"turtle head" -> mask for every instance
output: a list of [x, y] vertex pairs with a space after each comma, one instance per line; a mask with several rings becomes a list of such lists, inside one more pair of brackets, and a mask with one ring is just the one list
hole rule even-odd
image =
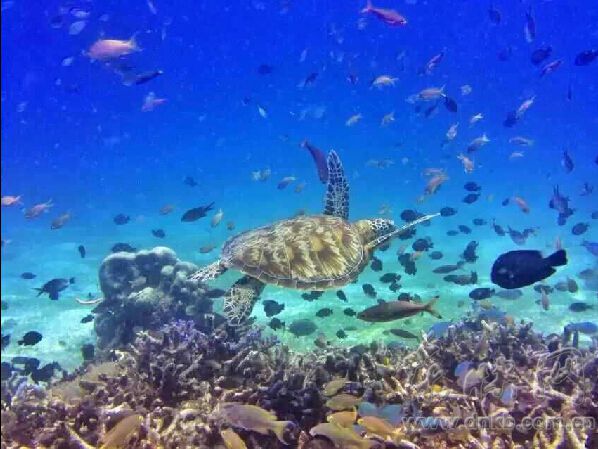
[[354, 225], [358, 231], [362, 242], [367, 248], [375, 249], [380, 244], [387, 240], [387, 236], [397, 229], [393, 220], [378, 218], [374, 219], [359, 220]]

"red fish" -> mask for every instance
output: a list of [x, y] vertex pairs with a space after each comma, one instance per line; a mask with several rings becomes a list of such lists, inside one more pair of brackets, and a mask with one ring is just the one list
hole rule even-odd
[[361, 10], [361, 13], [364, 14], [368, 13], [372, 14], [387, 24], [391, 26], [405, 26], [407, 23], [407, 19], [396, 11], [392, 9], [379, 8], [374, 6], [370, 0], [368, 0], [366, 7]]
[[552, 73], [562, 64], [562, 60], [558, 59], [549, 63], [542, 68], [540, 75], [540, 77], [542, 77], [548, 74]]

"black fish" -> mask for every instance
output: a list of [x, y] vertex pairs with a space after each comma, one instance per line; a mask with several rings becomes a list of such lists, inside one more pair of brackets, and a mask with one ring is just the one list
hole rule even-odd
[[492, 225], [495, 233], [500, 236], [505, 236], [506, 234], [505, 230], [500, 225], [496, 224], [494, 220]]
[[450, 230], [446, 232], [446, 235], [451, 236], [455, 236], [459, 234], [459, 231], [454, 230]]
[[511, 46], [507, 46], [499, 51], [497, 54], [497, 58], [501, 61], [504, 62], [509, 60], [512, 54], [512, 48]]
[[186, 176], [183, 181], [183, 185], [184, 184], [190, 187], [194, 187], [198, 185], [197, 181], [192, 177], [190, 176]]
[[499, 10], [495, 7], [491, 5], [488, 10], [488, 16], [491, 22], [497, 25], [500, 24], [501, 20], [501, 14]]
[[383, 283], [391, 283], [396, 281], [400, 276], [394, 273], [386, 273], [380, 277], [379, 280]]
[[461, 256], [465, 261], [471, 263], [475, 262], [478, 258], [476, 254], [476, 250], [479, 245], [477, 241], [470, 241], [463, 252]]
[[1, 362], [1, 381], [5, 381], [9, 379], [11, 377], [13, 370], [13, 368], [11, 364], [7, 362]]
[[84, 246], [83, 245], [79, 245], [78, 248], [77, 248], [81, 258], [85, 258], [86, 254], [86, 250]]
[[428, 237], [427, 237], [423, 239], [417, 239], [412, 245], [413, 250], [416, 251], [426, 251], [430, 249], [434, 246], [430, 238]]
[[314, 83], [319, 75], [318, 72], [312, 72], [305, 78], [301, 85], [303, 86], [301, 87], [306, 87]]
[[193, 222], [208, 215], [207, 212], [213, 209], [214, 203], [213, 202], [206, 206], [201, 206], [189, 210], [184, 213], [181, 219], [182, 222]]
[[333, 314], [333, 310], [329, 308], [322, 308], [316, 312], [316, 316], [320, 318], [328, 317], [332, 315]]
[[476, 182], [472, 182], [472, 181], [464, 184], [464, 188], [466, 191], [473, 192], [478, 192], [481, 190], [481, 186], [479, 186]]
[[150, 71], [146, 71], [136, 75], [134, 79], [134, 84], [139, 85], [144, 84], [156, 78], [164, 73], [162, 70], [154, 70]]
[[88, 314], [79, 321], [84, 324], [93, 321], [94, 317], [94, 315], [92, 314]]
[[20, 275], [20, 276], [22, 279], [29, 280], [36, 278], [36, 276], [34, 273], [30, 272], [25, 272]]
[[464, 234], [469, 234], [473, 231], [468, 226], [464, 225], [459, 225], [458, 227], [459, 231], [463, 233]]
[[505, 198], [501, 203], [501, 204], [503, 207], [509, 205], [510, 203], [510, 198]]
[[338, 330], [335, 335], [340, 339], [343, 339], [347, 337], [347, 335], [345, 331], [341, 329], [342, 330]]
[[6, 335], [2, 334], [1, 337], [1, 350], [4, 350], [10, 343], [11, 335], [9, 334]]
[[156, 229], [151, 231], [152, 235], [158, 238], [165, 238], [166, 235], [164, 230], [162, 229]]
[[480, 195], [475, 193], [472, 193], [465, 196], [462, 201], [465, 203], [470, 204], [471, 204], [475, 202], [479, 199]]
[[21, 345], [30, 346], [35, 345], [41, 341], [43, 337], [42, 334], [36, 331], [29, 331], [24, 335], [22, 339], [18, 341], [18, 344]]
[[512, 127], [518, 122], [519, 118], [517, 111], [508, 111], [507, 116], [503, 122], [503, 126], [508, 127]]
[[574, 63], [578, 66], [584, 66], [588, 65], [594, 61], [598, 58], [598, 49], [591, 49], [593, 50], [588, 50], [580, 52], [576, 57]]
[[567, 150], [564, 150], [563, 155], [561, 162], [561, 164], [563, 167], [566, 173], [570, 173], [573, 171], [574, 167], [574, 163]]
[[405, 269], [405, 273], [411, 275], [415, 275], [417, 271], [415, 263], [410, 253], [405, 253], [400, 255], [398, 259], [400, 263], [404, 268]]
[[319, 178], [322, 183], [326, 183], [328, 180], [328, 167], [326, 157], [324, 153], [320, 149], [310, 144], [306, 139], [301, 143], [301, 147], [305, 148], [309, 151], [316, 166]]
[[505, 253], [499, 256], [494, 263], [491, 272], [491, 279], [493, 283], [507, 289], [513, 289], [531, 285], [548, 277], [555, 273], [554, 266], [561, 266], [567, 264], [567, 259], [566, 252], [562, 249], [545, 258], [539, 251], [531, 250], [518, 250]]
[[290, 332], [297, 337], [303, 336], [307, 336], [313, 333], [317, 330], [317, 326], [311, 320], [307, 319], [301, 319], [294, 321], [290, 324], [289, 329]]
[[284, 304], [280, 304], [277, 302], [273, 300], [265, 299], [267, 300], [262, 301], [264, 311], [267, 317], [272, 317], [280, 313], [284, 310], [285, 306]]
[[277, 330], [285, 327], [285, 322], [281, 321], [279, 318], [275, 317], [268, 323], [268, 326], [272, 329], [276, 331]]
[[423, 214], [414, 210], [408, 209], [401, 211], [400, 217], [403, 221], [408, 222], [414, 221], [419, 218], [423, 216]]
[[444, 207], [440, 209], [440, 212], [441, 216], [446, 217], [455, 215], [457, 212], [457, 210], [451, 207]]
[[411, 339], [415, 339], [419, 340], [418, 336], [410, 332], [403, 329], [390, 329], [390, 333], [398, 337], [402, 338]]
[[356, 315], [356, 312], [351, 308], [345, 308], [343, 311], [344, 314], [351, 317]]
[[121, 213], [113, 217], [113, 222], [118, 225], [123, 225], [127, 224], [130, 220], [130, 217], [127, 215]]
[[495, 292], [495, 290], [490, 288], [486, 288], [480, 287], [482, 288], [476, 288], [471, 291], [470, 290], [469, 296], [471, 299], [478, 300], [483, 300], [489, 298], [493, 296]]
[[54, 375], [54, 370], [60, 369], [60, 364], [59, 366], [56, 362], [52, 362], [45, 365], [41, 368], [33, 370], [31, 373], [31, 378], [35, 383], [44, 382], [49, 382]]
[[257, 73], [260, 75], [267, 75], [272, 73], [273, 71], [273, 66], [266, 64], [260, 64], [257, 69]]
[[7, 301], [3, 300], [1, 300], [1, 310], [8, 310], [9, 306]]
[[487, 224], [487, 222], [485, 219], [479, 218], [474, 218], [472, 221], [474, 225], [478, 226], [482, 226]]
[[38, 292], [37, 297], [45, 293], [47, 294], [51, 300], [58, 300], [59, 293], [64, 290], [70, 285], [75, 283], [75, 278], [66, 279], [60, 278], [56, 278], [51, 280], [46, 283], [40, 288], [35, 288]]
[[398, 281], [393, 281], [389, 286], [389, 290], [392, 290], [390, 291], [395, 292], [401, 288], [401, 285], [396, 282]]
[[93, 359], [95, 354], [95, 347], [94, 345], [90, 343], [86, 343], [81, 346], [81, 351], [82, 357], [84, 361], [89, 361]]
[[432, 251], [428, 256], [433, 260], [439, 260], [443, 258], [443, 253], [440, 251]]
[[375, 288], [370, 284], [363, 284], [362, 287], [363, 292], [369, 297], [372, 298], [376, 298], [377, 294]]
[[451, 272], [455, 271], [463, 267], [464, 263], [465, 262], [461, 261], [459, 263], [452, 265], [443, 265], [438, 267], [433, 270], [433, 273], [440, 274], [447, 274]]
[[347, 302], [348, 300], [346, 296], [346, 295], [343, 290], [339, 290], [337, 291], [336, 292], [336, 296], [342, 301]]
[[370, 264], [370, 267], [373, 271], [377, 272], [382, 271], [383, 267], [383, 264], [381, 260], [380, 259], [373, 256], [372, 255], [372, 260]]
[[450, 274], [442, 278], [447, 282], [450, 282], [459, 285], [465, 285], [476, 284], [478, 280], [478, 276], [477, 273], [472, 271], [470, 275], [458, 275]]
[[584, 234], [588, 229], [590, 224], [581, 222], [576, 224], [572, 227], [571, 232], [574, 235], [578, 236]]
[[131, 246], [130, 244], [122, 242], [121, 242], [114, 244], [111, 249], [111, 252], [115, 253], [118, 252], [128, 252], [133, 253], [137, 251], [137, 249], [136, 248]]
[[534, 50], [531, 54], [530, 59], [532, 63], [537, 66], [541, 64], [544, 61], [551, 56], [552, 52], [552, 46], [546, 45]]
[[452, 98], [445, 95], [444, 98], [444, 104], [446, 108], [448, 111], [456, 113], [458, 110], [458, 105], [456, 101]]
[[569, 310], [573, 312], [582, 312], [593, 309], [593, 305], [587, 303], [581, 302], [574, 302], [569, 305]]

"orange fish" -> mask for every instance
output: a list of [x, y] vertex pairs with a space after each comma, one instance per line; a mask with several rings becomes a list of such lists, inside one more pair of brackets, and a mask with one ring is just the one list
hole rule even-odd
[[19, 196], [2, 196], [1, 199], [1, 206], [4, 207], [9, 207], [14, 205], [21, 204], [21, 195], [17, 195]]
[[524, 213], [529, 213], [530, 209], [528, 205], [524, 199], [520, 197], [516, 196], [513, 199], [514, 201], [520, 208]]
[[435, 193], [441, 185], [449, 179], [447, 175], [443, 172], [433, 176], [428, 182], [425, 188], [425, 195], [431, 195]]
[[462, 163], [465, 172], [468, 173], [472, 173], [475, 167], [474, 162], [466, 156], [463, 154], [459, 154], [457, 157]]
[[50, 228], [53, 230], [62, 228], [71, 218], [71, 216], [70, 212], [67, 212], [54, 219], [51, 223], [51, 224]]
[[118, 58], [140, 50], [135, 39], [135, 34], [129, 40], [109, 39], [99, 39], [90, 47], [87, 53], [91, 59], [100, 60], [106, 60]]
[[53, 205], [51, 198], [50, 200], [46, 201], [48, 202], [38, 204], [25, 211], [24, 215], [26, 219], [32, 219], [36, 218], [41, 214], [48, 211]]

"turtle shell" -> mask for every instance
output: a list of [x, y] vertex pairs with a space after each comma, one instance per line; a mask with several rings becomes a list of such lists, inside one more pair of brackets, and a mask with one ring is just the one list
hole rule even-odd
[[320, 290], [345, 285], [353, 280], [368, 262], [369, 256], [364, 248], [356, 227], [340, 217], [322, 215], [320, 216], [302, 216], [281, 221], [239, 234], [225, 243], [222, 253], [221, 260], [226, 267], [236, 269], [265, 283], [306, 290]]

